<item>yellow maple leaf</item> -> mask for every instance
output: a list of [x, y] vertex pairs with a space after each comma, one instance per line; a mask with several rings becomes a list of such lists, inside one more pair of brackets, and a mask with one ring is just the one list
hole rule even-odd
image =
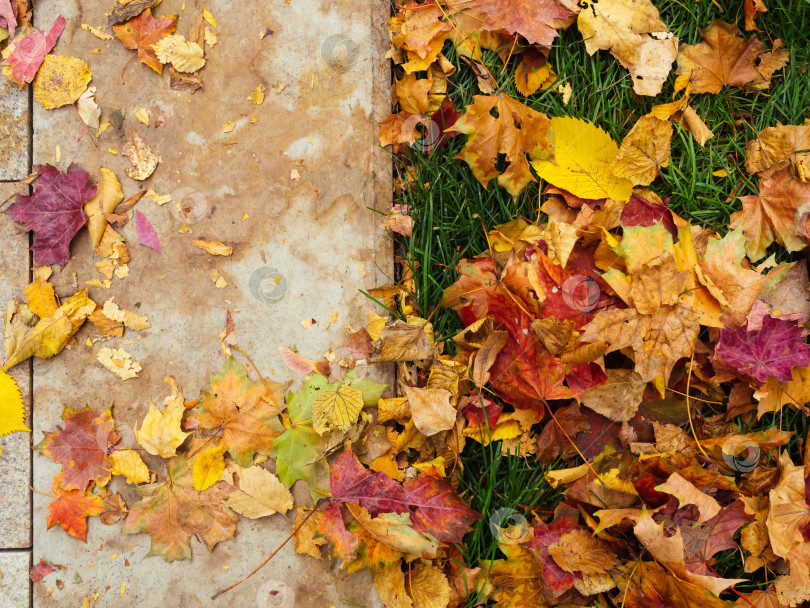
[[215, 446], [202, 451], [196, 458], [193, 467], [193, 484], [195, 489], [199, 491], [203, 491], [215, 484], [221, 479], [225, 469], [224, 456], [224, 449], [220, 446]]
[[181, 419], [184, 412], [183, 397], [182, 392], [174, 386], [176, 392], [163, 403], [168, 402], [166, 408], [160, 410], [150, 400], [150, 408], [143, 422], [140, 430], [136, 430], [136, 435], [138, 442], [148, 453], [166, 458], [175, 457], [177, 447], [179, 447], [190, 433], [183, 432], [181, 428]]
[[16, 381], [7, 373], [0, 371], [0, 437], [19, 431], [30, 431], [25, 424], [25, 404]]
[[92, 77], [92, 73], [88, 64], [82, 59], [66, 56], [49, 55], [45, 55], [45, 59], [39, 70], [33, 84], [33, 90], [34, 98], [46, 109], [52, 109], [75, 103], [86, 89]]
[[557, 187], [562, 188], [581, 198], [592, 199], [608, 198], [621, 201], [628, 201], [632, 193], [632, 182], [613, 173], [612, 169], [619, 151], [619, 147], [606, 132], [592, 124], [573, 117], [555, 117], [550, 120], [554, 142], [554, 153], [551, 159], [533, 160], [532, 165], [540, 177]]
[[137, 451], [128, 449], [126, 450], [118, 450], [109, 455], [109, 459], [112, 465], [110, 471], [112, 475], [122, 475], [126, 478], [126, 482], [130, 484], [135, 483], [145, 483], [149, 481], [149, 471], [146, 465]]
[[642, 116], [623, 140], [613, 168], [613, 173], [621, 177], [627, 178], [635, 185], [648, 185], [656, 178], [661, 168], [669, 166], [670, 146], [673, 129], [671, 122], [652, 116]]
[[344, 431], [348, 430], [357, 420], [363, 407], [363, 399], [361, 390], [344, 384], [336, 390], [326, 391], [317, 398], [312, 405], [312, 418], [314, 430], [322, 435], [334, 428]]

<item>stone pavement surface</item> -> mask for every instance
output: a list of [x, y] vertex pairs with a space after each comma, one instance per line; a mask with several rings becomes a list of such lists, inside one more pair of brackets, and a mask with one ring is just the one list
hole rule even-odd
[[[376, 145], [376, 121], [388, 114], [390, 73], [385, 58], [388, 2], [336, 3], [325, 0], [204, 0], [164, 0], [153, 13], [178, 15], [178, 33], [185, 34], [205, 6], [216, 16], [219, 43], [206, 54], [207, 63], [201, 74], [205, 88], [195, 93], [170, 89], [166, 70], [163, 77], [135, 60], [122, 70], [132, 55], [116, 40], [102, 41], [81, 28], [82, 22], [108, 31], [105, 15], [115, 2], [36, 1], [35, 26], [47, 29], [61, 13], [68, 22], [54, 53], [84, 58], [91, 66], [98, 105], [128, 110], [121, 130], [111, 127], [97, 140], [86, 134], [73, 106], [47, 111], [5, 82], [0, 85], [0, 135], [5, 145], [0, 153], [0, 181], [23, 178], [32, 164], [81, 165], [97, 181], [100, 166], [114, 170], [127, 197], [146, 187], [174, 198], [162, 207], [144, 198], [137, 207], [155, 226], [164, 250], [160, 254], [137, 244], [132, 222], [122, 230], [131, 251], [130, 277], [114, 280], [110, 290], [90, 288], [90, 296], [99, 304], [111, 297], [123, 308], [148, 316], [153, 327], [125, 341], [85, 346], [91, 326], [77, 334], [77, 344], [52, 359], [22, 364], [12, 370], [32, 408], [32, 437], [19, 433], [1, 440], [0, 496], [0, 607], [79, 608], [87, 596], [94, 607], [288, 606], [297, 608], [343, 606], [342, 600], [370, 608], [380, 606], [367, 574], [338, 575], [325, 563], [295, 554], [290, 544], [255, 577], [212, 603], [209, 596], [250, 572], [289, 534], [290, 523], [281, 516], [241, 522], [235, 540], [221, 543], [210, 554], [202, 542], [192, 541], [193, 560], [168, 564], [158, 557], [145, 558], [151, 540], [145, 535], [122, 536], [122, 523], [109, 527], [91, 519], [87, 545], [45, 525], [49, 496], [57, 466], [28, 448], [58, 426], [64, 406], [102, 410], [112, 405], [115, 418], [130, 427], [143, 418], [151, 396], [157, 403], [169, 392], [163, 378], [172, 374], [191, 400], [223, 362], [219, 339], [228, 309], [232, 312], [240, 344], [272, 379], [285, 380], [285, 370], [277, 354], [277, 345], [296, 345], [302, 354], [311, 357], [342, 340], [343, 325], [363, 326], [368, 305], [359, 290], [384, 283], [392, 264], [391, 250], [375, 211], [391, 208], [390, 160]], [[29, 237], [0, 217], [0, 297], [20, 296], [29, 278]], [[91, 279], [99, 278], [88, 234], [83, 230], [73, 242], [71, 261], [50, 279], [63, 298]], [[123, 171], [130, 164], [119, 154], [132, 127], [159, 153], [162, 163], [146, 183], [131, 181]], [[95, 361], [96, 351], [103, 346], [124, 346], [143, 367], [139, 378], [122, 382]], [[235, 255], [217, 260], [190, 245], [197, 238], [228, 242]], [[28, 587], [27, 566], [41, 559], [65, 568]], [[260, 84], [267, 87], [265, 103], [254, 106], [247, 97]], [[131, 112], [141, 106], [150, 111], [152, 125], [139, 124]], [[209, 276], [215, 268], [230, 284], [218, 290]], [[0, 200], [26, 185], [1, 183]], [[136, 496], [116, 480], [111, 487], [131, 502]], [[188, 218], [178, 216], [176, 201], [193, 210]], [[317, 321], [308, 331], [300, 323], [306, 318]], [[192, 234], [179, 233], [184, 218]], [[153, 127], [157, 116], [165, 116], [165, 125]], [[236, 124], [230, 133], [222, 129], [228, 120]], [[287, 85], [278, 94], [272, 85]]]

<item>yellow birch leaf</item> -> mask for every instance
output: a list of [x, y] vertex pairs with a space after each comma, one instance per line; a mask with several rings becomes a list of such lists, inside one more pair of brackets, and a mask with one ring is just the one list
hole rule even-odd
[[628, 180], [613, 173], [612, 169], [619, 151], [619, 147], [606, 132], [592, 124], [573, 117], [555, 117], [550, 120], [554, 142], [554, 154], [550, 159], [534, 160], [532, 164], [539, 176], [555, 186], [562, 188], [581, 198], [592, 199], [608, 198], [620, 201], [627, 201], [631, 197], [633, 184]]
[[117, 206], [124, 198], [120, 183], [112, 170], [105, 168], [100, 168], [101, 180], [95, 196], [82, 207], [88, 216], [88, 227], [94, 247], [99, 245], [108, 223], [105, 214], [112, 214]]
[[362, 392], [358, 389], [344, 384], [336, 390], [326, 391], [316, 398], [312, 405], [312, 420], [315, 431], [322, 435], [334, 428], [346, 431], [356, 422], [363, 407], [363, 401]]
[[88, 64], [82, 59], [66, 56], [49, 55], [47, 55], [35, 78], [33, 91], [34, 97], [45, 109], [52, 109], [75, 103], [86, 89], [92, 77], [92, 73]]
[[450, 586], [444, 573], [439, 569], [418, 562], [408, 573], [406, 577], [405, 587], [406, 591], [413, 601], [413, 608], [445, 608], [449, 605], [450, 595]]
[[25, 424], [25, 404], [19, 388], [16, 382], [12, 376], [4, 372], [0, 372], [0, 437], [19, 431], [30, 431]]
[[239, 483], [239, 489], [229, 494], [224, 502], [228, 507], [247, 518], [255, 519], [271, 515], [275, 513], [285, 513], [293, 507], [293, 499], [291, 493], [280, 481], [277, 476], [258, 466], [252, 466], [238, 471]]
[[196, 458], [193, 467], [193, 484], [195, 489], [201, 492], [207, 489], [216, 483], [221, 479], [225, 469], [224, 456], [224, 449], [220, 446], [215, 446], [202, 451]]
[[161, 64], [166, 64], [171, 63], [175, 70], [182, 73], [190, 73], [195, 72], [205, 66], [204, 52], [202, 48], [198, 43], [186, 40], [182, 35], [172, 34], [162, 38], [156, 43], [151, 46]]
[[20, 336], [16, 342], [14, 351], [9, 355], [3, 370], [8, 369], [32, 356], [43, 358], [49, 358], [61, 352], [67, 342], [78, 330], [86, 318], [96, 309], [96, 304], [87, 297], [87, 290], [83, 289], [69, 298], [49, 317], [43, 318], [24, 336]]
[[149, 481], [149, 472], [146, 465], [137, 451], [129, 449], [125, 450], [118, 450], [109, 455], [109, 459], [112, 465], [110, 471], [112, 475], [121, 475], [125, 477], [128, 484], [139, 483], [145, 483]]

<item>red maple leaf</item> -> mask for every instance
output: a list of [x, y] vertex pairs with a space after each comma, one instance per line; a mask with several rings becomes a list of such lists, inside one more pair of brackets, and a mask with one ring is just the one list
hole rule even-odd
[[82, 208], [96, 193], [97, 187], [88, 185], [89, 176], [82, 168], [75, 166], [69, 167], [67, 173], [61, 173], [55, 166], [35, 166], [35, 171], [40, 172], [33, 194], [29, 196], [18, 196], [17, 201], [9, 207], [8, 211], [13, 220], [23, 223], [27, 231], [34, 231], [36, 237], [33, 248], [36, 265], [49, 265], [55, 263], [63, 266], [68, 262], [70, 255], [70, 241], [89, 218]]
[[765, 315], [760, 329], [752, 330], [743, 327], [732, 330], [722, 328], [713, 359], [721, 360], [734, 368], [741, 374], [763, 383], [770, 377], [786, 382], [792, 379], [793, 366], [804, 367], [810, 363], [810, 346], [804, 344], [805, 330], [794, 321], [785, 320]]
[[57, 464], [62, 464], [61, 483], [65, 490], [73, 489], [84, 491], [92, 481], [104, 486], [111, 478], [110, 472], [111, 464], [108, 458], [108, 449], [119, 439], [113, 429], [114, 423], [109, 409], [99, 415], [88, 407], [83, 410], [72, 410], [66, 407], [63, 417], [66, 426], [59, 432], [45, 433], [45, 438], [40, 445], [41, 451]]
[[407, 511], [407, 507], [404, 501], [405, 495], [400, 485], [393, 479], [384, 473], [378, 472], [372, 474], [360, 463], [351, 450], [347, 450], [339, 457], [330, 471], [330, 485], [332, 496], [332, 501], [341, 504], [347, 502], [360, 505], [367, 509], [372, 517], [385, 512], [402, 513]]
[[176, 29], [177, 16], [164, 16], [156, 20], [152, 15], [151, 8], [147, 7], [141, 14], [122, 25], [113, 25], [114, 34], [119, 38], [126, 49], [137, 50], [139, 60], [161, 74], [163, 66], [158, 59], [152, 46], [163, 38], [173, 33]]
[[697, 574], [712, 576], [706, 564], [716, 553], [725, 550], [738, 548], [737, 542], [732, 537], [741, 526], [753, 520], [753, 515], [746, 515], [744, 505], [741, 500], [735, 500], [716, 515], [701, 525], [695, 526], [689, 524], [681, 527], [683, 538], [687, 569]]
[[677, 242], [677, 231], [672, 213], [666, 206], [651, 202], [637, 194], [633, 194], [623, 210], [621, 216], [621, 224], [624, 226], [638, 226], [647, 227], [652, 226], [659, 221], [662, 221], [664, 226], [672, 235], [674, 240]]
[[549, 353], [535, 340], [531, 330], [532, 317], [519, 306], [516, 300], [505, 294], [486, 291], [486, 300], [489, 314], [495, 321], [496, 329], [508, 331], [508, 338], [490, 370], [490, 385], [503, 399], [517, 408], [526, 409], [543, 409], [543, 400], [560, 399], [574, 396], [574, 392], [563, 384], [567, 368], [560, 360]]
[[56, 498], [50, 504], [48, 509], [47, 524], [48, 530], [58, 523], [67, 534], [86, 543], [87, 529], [86, 517], [100, 514], [106, 510], [102, 498], [87, 491], [73, 489], [69, 490], [61, 484], [61, 473], [55, 477], [53, 491]]
[[549, 545], [558, 542], [563, 535], [579, 527], [575, 516], [564, 513], [560, 513], [551, 523], [547, 524], [540, 522], [534, 523], [534, 538], [525, 545], [539, 551], [543, 565], [543, 577], [546, 583], [556, 596], [571, 588], [576, 579], [574, 575], [563, 571], [552, 558], [548, 550]]
[[425, 475], [406, 481], [403, 485], [405, 499], [411, 511], [411, 519], [417, 532], [431, 535], [441, 542], [461, 542], [464, 535], [472, 524], [483, 517], [469, 508], [453, 490], [448, 481]]

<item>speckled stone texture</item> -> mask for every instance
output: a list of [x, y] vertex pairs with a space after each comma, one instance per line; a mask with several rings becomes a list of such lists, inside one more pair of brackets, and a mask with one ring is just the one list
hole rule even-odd
[[30, 580], [28, 575], [29, 571], [30, 551], [5, 551], [0, 553], [0, 607], [5, 608], [29, 608], [30, 602]]
[[[30, 548], [32, 539], [30, 527], [31, 509], [31, 496], [30, 487], [31, 464], [30, 433], [17, 432], [0, 439], [0, 488], [4, 488], [0, 495], [0, 549]], [[23, 296], [22, 291], [28, 283], [29, 271], [28, 257], [29, 237], [27, 233], [18, 234], [19, 229], [5, 217], [0, 224], [0, 304], [3, 316], [8, 302], [14, 297]], [[31, 426], [30, 408], [31, 400], [30, 380], [31, 362], [24, 362], [9, 370], [19, 386], [26, 404], [27, 424]], [[29, 186], [5, 183], [0, 185], [0, 203], [15, 193], [27, 194]], [[6, 607], [1, 601], [0, 606]]]
[[29, 93], [28, 89], [19, 90], [16, 84], [4, 77], [0, 77], [0, 143], [0, 180], [16, 180], [25, 177], [28, 173], [28, 162], [30, 150], [29, 131]]

